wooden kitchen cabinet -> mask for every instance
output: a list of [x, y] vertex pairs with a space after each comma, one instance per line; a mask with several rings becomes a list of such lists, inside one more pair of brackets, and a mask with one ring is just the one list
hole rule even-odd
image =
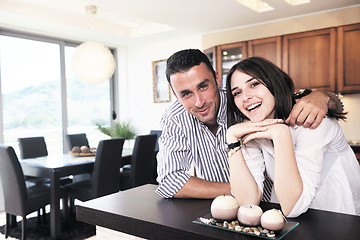
[[217, 71], [216, 68], [216, 51], [217, 47], [216, 46], [211, 48], [210, 48], [203, 51], [205, 55], [209, 58], [210, 62], [213, 67], [214, 70]]
[[248, 42], [248, 57], [255, 56], [257, 56], [265, 58], [275, 64], [279, 67], [281, 68], [282, 67], [281, 40], [281, 36], [276, 36], [278, 37], [273, 37], [262, 39], [252, 40]]
[[329, 29], [319, 30], [301, 33], [287, 35], [283, 36], [283, 65], [282, 69], [290, 75], [294, 82], [296, 90], [308, 88], [335, 92], [336, 90], [335, 78], [336, 64], [336, 31], [334, 27]]
[[246, 42], [240, 42], [238, 43], [234, 43], [221, 45], [217, 46], [216, 53], [216, 68], [218, 72], [219, 81], [221, 81], [223, 87], [226, 85], [226, 80], [227, 74], [231, 68], [231, 67], [237, 63], [241, 60], [247, 57], [247, 46]]
[[307, 88], [340, 93], [360, 93], [360, 23], [355, 24], [310, 31], [247, 41], [221, 45], [216, 46], [206, 50], [204, 52], [210, 59], [215, 69], [218, 73], [223, 86], [225, 85], [227, 74], [230, 69], [234, 64], [247, 57], [254, 56], [260, 56], [270, 60], [290, 75], [294, 82], [296, 91]]
[[354, 24], [350, 25], [338, 27], [337, 40], [338, 40], [337, 45], [337, 71], [338, 91], [342, 93], [351, 93], [360, 91], [360, 24]]

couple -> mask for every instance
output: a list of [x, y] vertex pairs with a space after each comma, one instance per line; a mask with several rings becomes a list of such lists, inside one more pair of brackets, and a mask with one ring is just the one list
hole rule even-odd
[[[158, 169], [158, 194], [166, 198], [174, 197], [211, 198], [224, 194], [228, 195], [233, 194], [240, 204], [258, 204], [263, 194], [263, 184], [266, 174], [275, 183], [271, 195], [271, 201], [279, 202], [285, 215], [291, 217], [295, 217], [306, 211], [308, 207], [360, 215], [360, 168], [338, 125], [334, 118], [344, 118], [341, 104], [335, 95], [316, 91], [302, 98], [295, 104], [292, 81], [288, 76], [273, 64], [261, 58], [254, 57], [241, 61], [232, 68], [227, 79], [227, 91], [218, 88], [217, 77], [207, 57], [200, 50], [190, 49], [177, 52], [168, 59], [166, 74], [170, 85], [178, 100], [166, 111], [161, 121], [162, 135], [159, 140]], [[188, 173], [193, 165], [196, 170], [196, 177]], [[329, 109], [329, 116], [324, 118]]]

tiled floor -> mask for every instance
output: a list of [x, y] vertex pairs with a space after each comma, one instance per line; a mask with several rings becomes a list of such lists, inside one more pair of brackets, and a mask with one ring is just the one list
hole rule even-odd
[[[4, 225], [6, 221], [5, 217], [5, 213], [4, 212], [0, 212], [0, 226]], [[5, 235], [0, 233], [0, 240], [5, 240]], [[87, 238], [86, 240], [95, 240], [97, 239], [96, 236], [92, 236], [94, 237]], [[35, 217], [36, 215], [36, 211], [35, 213], [28, 215], [28, 219], [30, 217]], [[7, 240], [14, 240], [17, 238], [14, 238], [8, 237]]]

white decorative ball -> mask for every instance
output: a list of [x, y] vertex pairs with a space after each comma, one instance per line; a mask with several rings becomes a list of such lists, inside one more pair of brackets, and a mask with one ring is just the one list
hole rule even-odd
[[80, 147], [81, 153], [90, 153], [90, 151], [89, 147], [85, 146], [82, 146]]
[[283, 228], [284, 224], [284, 217], [280, 210], [276, 209], [272, 209], [267, 211], [266, 211], [262, 214], [261, 219], [261, 226], [266, 229], [275, 231], [280, 230]]
[[262, 209], [259, 206], [255, 205], [241, 205], [239, 209], [237, 215], [238, 220], [243, 224], [250, 226], [256, 226], [260, 225], [260, 220], [263, 213]]
[[76, 76], [82, 81], [88, 83], [98, 83], [106, 80], [110, 78], [114, 74], [115, 68], [115, 61], [113, 56], [108, 48], [103, 45], [99, 43], [93, 42], [85, 42], [77, 47], [72, 59], [73, 70]]
[[211, 208], [211, 213], [214, 218], [224, 220], [231, 220], [236, 218], [239, 206], [236, 200], [233, 196], [227, 195], [222, 195], [217, 197], [212, 201]]

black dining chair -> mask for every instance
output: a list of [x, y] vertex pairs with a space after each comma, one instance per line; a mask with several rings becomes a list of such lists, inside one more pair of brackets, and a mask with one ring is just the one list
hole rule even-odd
[[[21, 239], [26, 239], [26, 216], [31, 213], [43, 208], [50, 203], [50, 186], [44, 183], [40, 183], [29, 187], [26, 186], [23, 172], [20, 163], [14, 150], [11, 146], [0, 145], [0, 174], [4, 197], [6, 218], [5, 237], [6, 239], [8, 237], [10, 228], [10, 218], [16, 221], [16, 216], [22, 216], [22, 235]], [[66, 193], [62, 191], [62, 197], [64, 202], [67, 202]], [[65, 214], [68, 211], [65, 205], [64, 207]]]
[[159, 144], [158, 142], [160, 137], [162, 133], [162, 130], [152, 130], [151, 129], [150, 134], [156, 134], [157, 136], [156, 144], [155, 148], [155, 152], [154, 156], [153, 165], [152, 169], [153, 169], [152, 183], [154, 184], [158, 184], [156, 180], [157, 176], [157, 158], [156, 158], [159, 151]]
[[114, 138], [116, 139], [101, 140], [98, 145], [97, 149], [92, 177], [91, 179], [73, 183], [64, 186], [67, 190], [70, 201], [70, 213], [72, 213], [74, 208], [74, 200], [78, 199], [82, 201], [86, 201], [95, 198], [114, 193], [119, 191], [119, 176], [120, 162], [123, 148], [124, 140], [123, 138]]
[[[47, 156], [48, 154], [47, 147], [44, 136], [38, 136], [36, 137], [30, 137], [18, 138], [18, 140], [20, 152], [21, 159], [25, 159], [32, 158]], [[44, 182], [48, 182], [48, 179], [41, 178], [37, 177], [25, 176], [27, 186], [31, 185]]]
[[68, 134], [66, 135], [67, 137], [69, 149], [71, 151], [74, 146], [79, 146], [77, 147], [85, 146], [90, 147], [89, 144], [87, 137], [85, 133], [81, 133], [77, 134]]
[[133, 150], [131, 160], [131, 166], [127, 167], [124, 167], [120, 173], [120, 190], [124, 190], [139, 186], [148, 183], [152, 183], [153, 171], [153, 165], [157, 135], [153, 134], [147, 135], [140, 135], [136, 136]]
[[155, 152], [158, 152], [159, 151], [159, 147], [158, 140], [162, 133], [162, 130], [152, 130], [151, 129], [150, 134], [154, 134], [158, 136], [157, 137], [155, 148]]
[[45, 140], [43, 136], [37, 136], [39, 137], [34, 137], [18, 138], [18, 140], [20, 151], [20, 155], [22, 159], [33, 158], [38, 157], [47, 156], [48, 154], [47, 148]]
[[[18, 138], [18, 140], [20, 151], [20, 155], [22, 159], [24, 159], [40, 157], [48, 156], [48, 154], [46, 142], [44, 137], [43, 136], [40, 136], [36, 137], [32, 137]], [[49, 179], [47, 179], [35, 177], [26, 176], [26, 179], [27, 183], [33, 184], [37, 184], [39, 182], [49, 182]], [[67, 184], [73, 181], [68, 177], [64, 177], [60, 180], [61, 185]]]
[[[44, 136], [37, 136], [35, 137], [30, 137], [18, 138], [19, 147], [20, 151], [20, 155], [22, 159], [34, 158], [39, 157], [47, 156], [48, 154], [47, 147]], [[27, 176], [25, 176], [26, 184], [26, 186], [30, 186], [35, 184], [44, 183], [48, 183], [49, 179], [37, 177]], [[45, 207], [43, 207], [43, 214], [44, 220], [46, 223], [46, 219], [45, 215], [46, 215]], [[39, 209], [38, 213], [39, 217], [41, 215]]]
[[[80, 133], [76, 134], [67, 134], [66, 136], [68, 144], [69, 150], [70, 152], [74, 146], [79, 146], [77, 147], [85, 146], [90, 147], [89, 144], [87, 136], [85, 133]], [[91, 173], [82, 173], [84, 174], [79, 174], [72, 176], [73, 178], [73, 182], [77, 182], [91, 179]]]

